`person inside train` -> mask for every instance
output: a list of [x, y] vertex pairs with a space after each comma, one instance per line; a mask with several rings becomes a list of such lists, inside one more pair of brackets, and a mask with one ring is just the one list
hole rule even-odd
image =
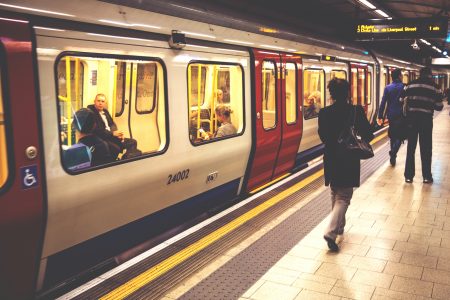
[[305, 110], [304, 114], [306, 119], [312, 118], [318, 115], [319, 111], [321, 107], [321, 95], [320, 91], [314, 91], [307, 97], [306, 102]]
[[[216, 106], [215, 111], [218, 121], [221, 125], [220, 126], [215, 133], [213, 137], [215, 138], [224, 137], [229, 135], [233, 135], [237, 133], [237, 129], [236, 128], [231, 122], [231, 115], [232, 111], [230, 107], [226, 105], [222, 104], [218, 104], [220, 105]], [[202, 137], [206, 140], [210, 140], [210, 136], [207, 133], [203, 131], [202, 133]]]
[[137, 141], [131, 138], [125, 138], [123, 131], [119, 130], [106, 107], [107, 107], [107, 100], [105, 95], [101, 93], [96, 95], [93, 105], [88, 105], [88, 108], [94, 113], [96, 125], [94, 132], [100, 138], [108, 142], [112, 154], [116, 159], [125, 150], [126, 150], [125, 154], [120, 158], [124, 159], [134, 157], [142, 154], [142, 152], [137, 149]]
[[350, 104], [350, 86], [347, 80], [335, 78], [328, 82], [328, 87], [333, 103], [333, 104], [320, 110], [318, 120], [318, 131], [320, 138], [325, 145], [323, 161], [324, 161], [325, 185], [330, 186], [331, 192], [331, 201], [332, 211], [329, 225], [326, 230], [324, 237], [331, 251], [339, 251], [338, 242], [342, 240], [345, 224], [345, 215], [353, 194], [353, 188], [360, 186], [360, 160], [354, 156], [338, 151], [338, 137], [347, 125], [349, 127], [349, 119], [354, 115], [354, 125], [358, 133], [365, 141], [370, 142], [374, 136], [370, 125], [361, 106], [354, 106]]
[[96, 127], [95, 117], [93, 112], [90, 109], [82, 108], [74, 113], [73, 124], [72, 124], [75, 130], [76, 138], [77, 143], [73, 145], [63, 152], [63, 157], [64, 163], [68, 168], [70, 170], [77, 170], [93, 166], [102, 165], [114, 161], [114, 160], [107, 142], [93, 134], [93, 132]]
[[[211, 106], [210, 101], [206, 101], [201, 107], [201, 111], [200, 115], [201, 117], [201, 121], [200, 128], [201, 126], [203, 132], [201, 133], [202, 135], [207, 132], [210, 131], [210, 123], [209, 123], [211, 115]], [[196, 136], [197, 125], [198, 119], [197, 121], [198, 112], [199, 111], [195, 110], [191, 112], [190, 121], [190, 131], [192, 136]], [[223, 97], [224, 95], [222, 90], [221, 89], [217, 89], [214, 94], [215, 98], [215, 106], [222, 104], [223, 104]]]

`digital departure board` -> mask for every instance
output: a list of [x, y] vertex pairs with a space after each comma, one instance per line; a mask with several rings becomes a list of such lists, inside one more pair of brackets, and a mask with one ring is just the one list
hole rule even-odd
[[445, 17], [439, 17], [437, 18], [398, 19], [388, 20], [369, 20], [359, 21], [354, 28], [354, 32], [355, 40], [365, 41], [372, 40], [396, 40], [422, 38], [444, 38], [447, 36], [448, 24], [448, 19]]

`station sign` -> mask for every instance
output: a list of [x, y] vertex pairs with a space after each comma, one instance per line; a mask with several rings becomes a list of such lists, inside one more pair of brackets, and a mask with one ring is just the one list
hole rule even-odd
[[430, 38], [444, 38], [447, 36], [448, 24], [448, 19], [445, 17], [435, 17], [431, 18], [398, 19], [386, 20], [388, 19], [367, 20], [360, 20], [354, 25], [353, 34], [355, 36], [355, 40], [361, 41], [384, 40], [400, 40], [407, 39]]

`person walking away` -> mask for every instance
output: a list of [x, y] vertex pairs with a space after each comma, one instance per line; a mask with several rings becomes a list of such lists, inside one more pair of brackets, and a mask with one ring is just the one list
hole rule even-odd
[[433, 179], [431, 171], [432, 151], [432, 140], [433, 118], [434, 109], [439, 111], [443, 109], [443, 93], [434, 82], [432, 78], [432, 73], [430, 68], [426, 67], [420, 70], [420, 74], [418, 79], [411, 82], [405, 87], [401, 95], [401, 101], [404, 105], [405, 114], [411, 126], [408, 136], [407, 155], [404, 174], [406, 183], [412, 183], [415, 173], [415, 151], [417, 144], [419, 138], [423, 183], [429, 184], [433, 183]]
[[360, 186], [360, 160], [350, 155], [337, 151], [338, 147], [338, 137], [345, 127], [350, 125], [349, 119], [355, 119], [355, 127], [362, 139], [368, 142], [374, 138], [371, 127], [365, 115], [362, 107], [349, 104], [349, 98], [350, 86], [347, 80], [335, 78], [328, 83], [328, 87], [333, 103], [332, 105], [322, 108], [319, 112], [318, 122], [319, 124], [318, 131], [320, 138], [325, 145], [324, 158], [325, 185], [330, 186], [331, 194], [332, 209], [330, 223], [324, 236], [330, 250], [335, 251], [339, 250], [336, 240], [338, 236], [343, 236], [345, 224], [345, 215], [353, 194], [353, 188]]
[[402, 82], [402, 73], [401, 69], [396, 68], [391, 74], [393, 82], [385, 87], [381, 103], [379, 108], [377, 124], [381, 125], [386, 116], [389, 121], [389, 129], [388, 134], [390, 138], [390, 164], [395, 167], [396, 161], [396, 157], [402, 142], [396, 134], [396, 130], [400, 124], [400, 120], [402, 116], [402, 104], [399, 100], [402, 92], [404, 88], [404, 84]]

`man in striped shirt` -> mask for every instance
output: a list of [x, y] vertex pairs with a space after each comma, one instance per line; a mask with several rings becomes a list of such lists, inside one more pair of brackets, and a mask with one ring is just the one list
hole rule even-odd
[[404, 176], [407, 183], [412, 183], [415, 173], [415, 151], [417, 144], [417, 140], [419, 139], [422, 167], [423, 183], [432, 183], [433, 179], [431, 171], [432, 147], [433, 114], [435, 109], [439, 111], [443, 109], [443, 96], [442, 92], [433, 81], [432, 76], [431, 69], [427, 67], [420, 69], [420, 75], [418, 79], [413, 81], [406, 86], [401, 95], [401, 102], [404, 103], [404, 113], [408, 119], [412, 126], [408, 136], [407, 156], [406, 160]]

